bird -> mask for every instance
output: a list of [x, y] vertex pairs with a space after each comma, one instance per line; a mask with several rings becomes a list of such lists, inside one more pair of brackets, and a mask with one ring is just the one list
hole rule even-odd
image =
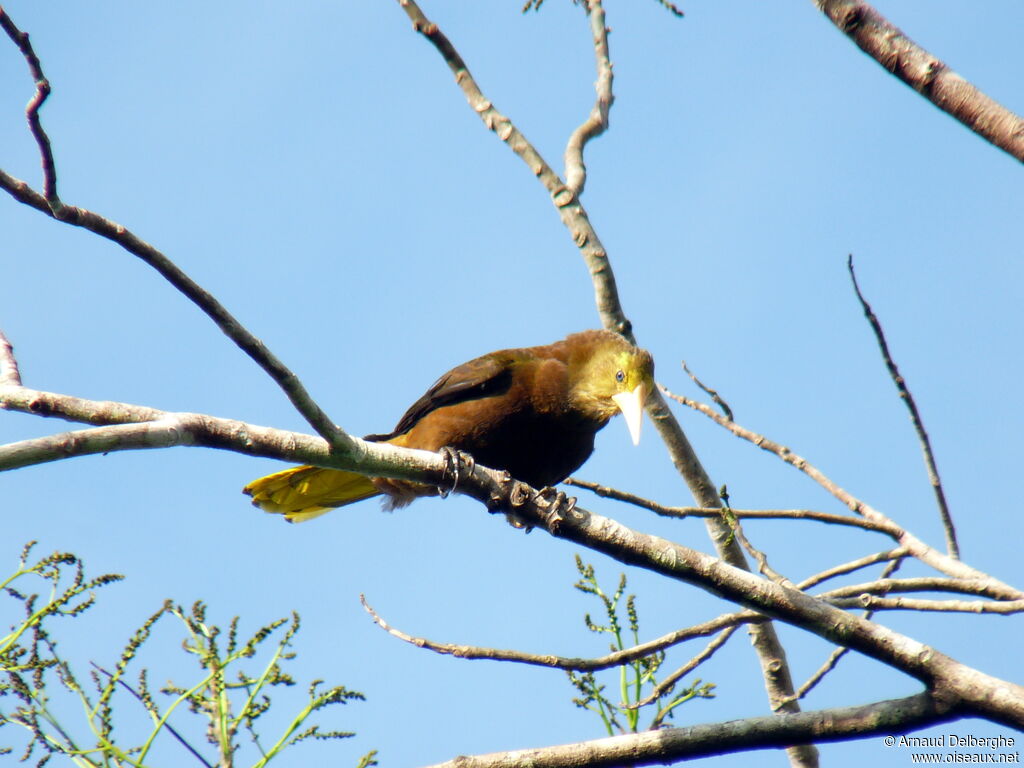
[[[585, 330], [548, 345], [500, 350], [475, 358], [446, 372], [407, 410], [390, 433], [367, 435], [364, 440], [429, 451], [456, 450], [467, 454], [478, 464], [508, 472], [510, 476], [538, 489], [549, 488], [564, 480], [588, 459], [593, 450], [596, 433], [621, 411], [635, 446], [639, 441], [643, 406], [653, 387], [653, 358], [647, 351], [634, 346], [619, 334], [606, 330]], [[342, 506], [383, 494], [385, 510], [405, 507], [418, 497], [437, 494], [435, 487], [410, 482], [368, 477], [349, 471], [301, 465], [253, 480], [242, 490], [264, 511], [283, 515], [288, 522], [304, 522]]]

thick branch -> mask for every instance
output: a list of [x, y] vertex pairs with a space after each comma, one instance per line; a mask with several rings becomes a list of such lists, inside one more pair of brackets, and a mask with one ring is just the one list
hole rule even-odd
[[867, 3], [860, 0], [815, 0], [815, 4], [836, 26], [885, 69], [937, 106], [983, 138], [1019, 160], [1024, 162], [1024, 120], [980, 91], [938, 59], [912, 41]]
[[[578, 544], [605, 553], [623, 563], [635, 565], [712, 592], [756, 612], [784, 620], [839, 645], [847, 646], [924, 681], [948, 707], [962, 708], [997, 722], [1024, 728], [1024, 688], [987, 676], [888, 628], [860, 619], [792, 588], [755, 577], [720, 560], [669, 541], [629, 529], [615, 521], [556, 501], [549, 501], [525, 485], [486, 467], [476, 466], [461, 470], [459, 491], [484, 502], [490, 510], [510, 511], [527, 523]], [[375, 443], [365, 443], [360, 460], [341, 456], [319, 438], [196, 414], [174, 414], [120, 404], [98, 403], [9, 386], [0, 387], [0, 402], [4, 407], [96, 423], [106, 413], [132, 422], [131, 416], [146, 413], [152, 417], [146, 421], [177, 421], [175, 429], [164, 423], [139, 425], [167, 444], [171, 434], [176, 445], [198, 445], [439, 485], [445, 481], [446, 463], [440, 455]], [[99, 447], [80, 440], [68, 455], [95, 452]]]
[[[401, 449], [382, 443], [368, 443], [357, 439], [358, 449], [350, 453], [332, 449], [324, 440], [308, 435], [194, 413], [177, 413], [117, 402], [89, 400], [9, 385], [0, 385], [0, 409], [9, 410], [101, 426], [92, 430], [84, 430], [19, 442], [0, 447], [0, 471], [38, 463], [114, 451], [177, 446], [197, 446], [228, 450], [244, 454], [343, 469], [380, 476], [441, 483], [446, 470], [446, 464], [439, 455], [424, 451]], [[109, 425], [123, 425], [116, 430]]]
[[795, 743], [839, 741], [879, 734], [901, 733], [956, 719], [960, 713], [945, 710], [940, 703], [924, 693], [902, 699], [883, 701], [867, 705], [761, 717], [733, 721], [650, 731], [546, 748], [528, 749], [474, 756], [462, 756], [429, 768], [520, 768], [527, 765], [537, 768], [564, 768], [568, 766], [586, 766], [590, 768], [611, 768], [626, 765], [660, 764], [729, 752], [780, 747]]

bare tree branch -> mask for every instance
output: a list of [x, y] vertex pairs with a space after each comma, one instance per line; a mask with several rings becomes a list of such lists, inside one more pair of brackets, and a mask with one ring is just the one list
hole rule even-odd
[[26, 440], [0, 446], [0, 472], [80, 456], [102, 454], [115, 451], [164, 448], [183, 444], [182, 421], [173, 417], [153, 421], [99, 427]]
[[685, 361], [681, 361], [681, 365], [684, 371], [696, 385], [708, 395], [722, 410], [724, 414], [729, 420], [733, 420], [734, 416], [731, 408], [725, 400], [721, 397], [717, 391], [707, 386], [690, 370]]
[[[835, 669], [839, 661], [851, 650], [847, 647], [838, 647], [832, 651], [824, 663], [799, 687], [794, 695], [800, 700], [804, 697], [830, 672]], [[881, 575], [882, 580], [888, 578], [899, 569], [902, 563], [902, 555], [888, 562]], [[872, 618], [873, 612], [869, 610], [863, 612], [862, 616], [866, 621]]]
[[989, 142], [1019, 160], [1024, 162], [1024, 120], [973, 86], [936, 57], [916, 44], [867, 3], [860, 0], [814, 0], [816, 5], [837, 27], [883, 67], [928, 100]]
[[898, 562], [902, 558], [908, 556], [909, 551], [902, 547], [891, 550], [874, 554], [836, 566], [806, 579], [796, 586], [799, 590], [805, 590], [826, 580], [855, 571], [879, 562], [892, 561]]
[[[647, 509], [661, 516], [683, 519], [689, 517], [712, 518], [721, 519], [723, 512], [722, 508], [688, 507], [675, 507], [663, 505], [648, 499], [610, 487], [571, 477], [562, 482], [566, 484], [590, 490], [598, 496], [624, 502]], [[739, 509], [730, 507], [730, 512], [738, 519], [782, 519], [805, 520], [855, 527], [874, 532], [888, 533], [890, 528], [871, 521], [849, 516], [803, 509], [761, 510]]]
[[864, 313], [874, 333], [889, 374], [909, 412], [920, 443], [930, 483], [933, 489], [941, 521], [945, 533], [948, 555], [959, 560], [959, 549], [955, 529], [942, 486], [930, 441], [915, 401], [891, 354], [880, 322], [860, 290], [853, 264], [853, 258], [850, 254], [847, 265], [855, 292]]
[[919, 577], [896, 579], [884, 577], [872, 582], [842, 586], [817, 596], [831, 598], [857, 596], [866, 593], [878, 593], [936, 591], [969, 594], [990, 598], [994, 600], [1013, 601], [1022, 599], [1018, 590], [1008, 589], [990, 579], [963, 579], [932, 577]]
[[[728, 520], [728, 522], [736, 538], [749, 555], [758, 563], [758, 571], [767, 578], [778, 583], [790, 583], [790, 580], [770, 566], [766, 554], [761, 550], [753, 546], [746, 535], [738, 519]], [[732, 514], [731, 507], [726, 507], [727, 513]]]
[[0, 332], [0, 385], [17, 386], [21, 386], [22, 383], [19, 368], [14, 353], [13, 346], [1, 329]]
[[295, 374], [291, 371], [211, 295], [161, 252], [122, 226], [86, 209], [62, 204], [57, 193], [57, 174], [50, 141], [41, 123], [38, 111], [50, 93], [50, 84], [43, 74], [40, 62], [30, 43], [28, 34], [20, 31], [0, 6], [0, 25], [24, 55], [36, 85], [36, 93], [27, 105], [26, 114], [31, 132], [38, 146], [43, 166], [44, 190], [42, 196], [27, 183], [0, 170], [0, 186], [17, 200], [63, 222], [85, 229], [114, 242], [153, 268], [211, 318], [222, 331], [260, 366], [282, 389], [299, 412], [316, 431], [333, 446], [352, 452], [358, 450], [358, 444], [332, 422], [314, 401]]
[[[634, 531], [608, 518], [552, 500], [501, 473], [476, 465], [461, 471], [458, 491], [476, 498], [493, 510], [510, 510], [528, 524], [617, 559], [712, 592], [756, 612], [782, 619], [839, 645], [845, 645], [921, 680], [943, 702], [997, 722], [1024, 728], [1024, 688], [986, 675], [891, 629], [848, 614], [825, 602], [783, 585], [761, 579], [710, 556], [659, 537]], [[370, 442], [361, 461], [342, 458], [319, 438], [196, 414], [170, 414], [157, 411], [155, 418], [177, 419], [181, 428], [175, 431], [160, 425], [153, 431], [163, 442], [173, 432], [179, 445], [198, 445], [440, 485], [448, 469], [441, 455]], [[126, 417], [147, 411], [139, 407], [81, 400], [4, 385], [0, 390], [0, 404], [27, 412], [42, 412], [67, 418], [73, 413], [82, 420], [93, 423], [104, 413]], [[889, 607], [885, 599], [855, 600], [840, 598], [836, 602], [868, 608]], [[984, 606], [1018, 606], [1007, 603], [971, 605], [971, 610], [985, 610]]]
[[667, 763], [728, 752], [780, 747], [805, 741], [825, 742], [845, 740], [873, 735], [910, 732], [916, 729], [957, 719], [962, 713], [946, 708], [939, 700], [924, 693], [906, 698], [882, 701], [867, 705], [752, 718], [727, 722], [663, 729], [545, 748], [527, 749], [473, 756], [461, 756], [429, 768], [520, 768], [527, 765], [537, 768], [563, 768], [567, 766], [586, 766], [590, 768], [617, 768], [624, 765], [643, 765]]
[[388, 623], [369, 605], [364, 596], [360, 594], [360, 601], [375, 623], [391, 635], [413, 645], [441, 654], [471, 660], [488, 660], [513, 662], [558, 669], [584, 672], [601, 670], [628, 663], [697, 637], [702, 637], [747, 623], [765, 622], [768, 617], [749, 611], [743, 611], [723, 615], [704, 623], [672, 632], [654, 640], [596, 658], [565, 657], [552, 654], [535, 654], [523, 651], [477, 646], [436, 642], [426, 638], [410, 635]]
[[947, 575], [964, 578], [986, 578], [985, 574], [965, 565], [960, 561], [934, 549], [907, 531], [883, 514], [837, 485], [809, 462], [789, 449], [722, 416], [706, 405], [680, 395], [676, 395], [663, 388], [666, 394], [674, 400], [703, 414], [735, 435], [778, 457], [807, 475], [856, 513], [879, 526], [913, 556]]
[[950, 600], [946, 601], [898, 597], [892, 598], [883, 598], [868, 594], [857, 597], [843, 598], [833, 598], [822, 596], [831, 605], [842, 608], [861, 608], [873, 611], [884, 610], [902, 610], [944, 612], [954, 612], [1007, 615], [1024, 612], [1024, 600], [1002, 601], [997, 602]]
[[612, 64], [609, 57], [608, 30], [601, 0], [586, 0], [588, 14], [594, 41], [597, 75], [595, 86], [596, 94], [596, 102], [589, 116], [571, 135], [565, 151], [565, 176], [567, 188], [578, 198], [582, 193], [586, 182], [586, 166], [584, 160], [584, 148], [589, 141], [599, 136], [607, 130], [609, 123], [609, 112], [614, 100], [612, 88], [613, 78]]
[[114, 242], [153, 268], [212, 319], [222, 332], [249, 356], [274, 380], [313, 429], [332, 444], [347, 451], [358, 451], [358, 445], [349, 435], [335, 425], [314, 401], [296, 375], [230, 313], [224, 306], [156, 248], [142, 240], [121, 225], [85, 209], [63, 203], [59, 217], [51, 211], [44, 197], [30, 188], [26, 182], [15, 178], [0, 170], [0, 186], [16, 199], [61, 221], [87, 230]]
[[41, 63], [33, 49], [28, 34], [19, 30], [4, 9], [0, 6], [0, 25], [21, 52], [27, 63], [36, 87], [35, 93], [26, 106], [26, 116], [31, 133], [38, 147], [43, 171], [44, 189], [44, 196], [50, 210], [55, 214], [60, 210], [61, 206], [57, 191], [57, 182], [55, 162], [49, 138], [42, 126], [39, 111], [50, 94], [51, 88], [49, 82], [43, 73]]

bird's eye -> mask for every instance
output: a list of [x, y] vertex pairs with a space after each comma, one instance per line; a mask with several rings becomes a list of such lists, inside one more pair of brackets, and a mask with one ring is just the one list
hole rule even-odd
[[615, 378], [618, 383], [623, 383], [626, 377], [624, 372], [621, 368], [615, 373]]

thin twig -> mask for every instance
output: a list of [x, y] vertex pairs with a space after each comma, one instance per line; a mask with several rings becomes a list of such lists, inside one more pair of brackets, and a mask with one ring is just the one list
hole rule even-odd
[[898, 597], [892, 598], [884, 598], [871, 595], [864, 595], [854, 598], [822, 598], [831, 605], [840, 608], [861, 608], [873, 610], [903, 610], [941, 612], [986, 613], [1007, 615], [1024, 612], [1024, 600], [1002, 601], [997, 602], [952, 600], [946, 601]]
[[856, 277], [852, 254], [848, 258], [847, 266], [856, 295], [875, 336], [888, 372], [909, 412], [920, 443], [930, 483], [934, 493], [945, 535], [948, 555], [959, 560], [959, 548], [955, 529], [946, 499], [929, 438], [915, 401], [891, 354], [880, 322], [861, 291]]
[[50, 84], [43, 73], [41, 63], [32, 46], [28, 34], [19, 30], [4, 9], [0, 6], [0, 25], [21, 52], [27, 63], [36, 88], [35, 93], [26, 106], [26, 116], [31, 133], [38, 147], [43, 171], [44, 196], [50, 209], [54, 214], [58, 214], [62, 206], [57, 193], [57, 179], [55, 162], [49, 138], [42, 126], [39, 112], [51, 92]]
[[826, 660], [797, 690], [794, 695], [795, 699], [803, 699], [816, 686], [823, 680], [825, 676], [835, 668], [840, 660], [851, 650], [847, 647], [841, 646], [834, 649]]
[[642, 700], [629, 705], [628, 708], [635, 709], [651, 704], [670, 690], [678, 680], [691, 672], [707, 660], [728, 641], [740, 625], [734, 625], [724, 629], [706, 645], [704, 649], [658, 684], [649, 695]]
[[725, 415], [730, 421], [735, 419], [733, 413], [727, 402], [721, 397], [717, 391], [705, 385], [688, 367], [686, 361], [680, 361], [684, 371], [698, 387], [711, 397], [713, 401], [720, 407]]
[[377, 625], [393, 636], [413, 645], [442, 654], [470, 660], [484, 660], [505, 661], [565, 670], [581, 671], [597, 671], [621, 665], [644, 657], [694, 638], [706, 636], [730, 627], [766, 621], [767, 617], [751, 611], [742, 611], [723, 615], [704, 623], [672, 632], [654, 640], [596, 658], [565, 657], [551, 654], [536, 654], [515, 650], [437, 642], [408, 634], [386, 622], [368, 603], [364, 596], [360, 595], [361, 604]]
[[819, 9], [864, 52], [919, 94], [995, 146], [1024, 162], [1024, 120], [976, 88], [933, 55], [916, 44], [867, 3], [860, 0], [814, 0]]
[[567, 188], [577, 197], [582, 194], [586, 181], [586, 166], [584, 160], [584, 148], [588, 142], [604, 133], [609, 125], [609, 113], [614, 100], [612, 88], [613, 74], [609, 53], [608, 34], [603, 6], [601, 0], [586, 0], [591, 29], [594, 41], [597, 76], [595, 84], [596, 100], [588, 118], [571, 134], [565, 150], [565, 178]]
[[[208, 768], [214, 767], [178, 733], [169, 722], [164, 721], [163, 725], [174, 738], [199, 761]], [[119, 676], [115, 681], [130, 692], [136, 699], [145, 704], [144, 698]], [[115, 679], [112, 674], [98, 665], [94, 662], [89, 662], [93, 667], [111, 679]]]
[[729, 502], [729, 495], [724, 484], [718, 493], [723, 503], [722, 516], [736, 538], [747, 552], [758, 564], [759, 572], [776, 583], [790, 585], [790, 581], [772, 568], [768, 562], [767, 555], [753, 546], [745, 534], [739, 521], [735, 516]]
[[855, 571], [879, 562], [896, 561], [910, 554], [906, 548], [901, 547], [892, 550], [876, 553], [829, 569], [806, 579], [797, 585], [798, 589], [805, 590], [829, 579]]
[[1015, 601], [1021, 599], [1015, 590], [1006, 590], [986, 579], [965, 579], [934, 577], [919, 577], [896, 579], [883, 577], [872, 582], [842, 586], [828, 591], [818, 596], [824, 598], [851, 597], [866, 594], [881, 594], [930, 591], [941, 592], [949, 592], [974, 595], [1000, 601]]
[[[795, 699], [802, 699], [816, 686], [823, 680], [825, 676], [835, 668], [840, 660], [851, 651], [849, 647], [841, 646], [834, 649], [826, 660], [797, 690], [794, 694]], [[887, 579], [901, 567], [902, 561], [902, 554], [888, 562], [883, 570], [880, 578], [883, 580]], [[869, 621], [873, 615], [873, 611], [867, 610], [862, 613], [862, 618]]]
[[[663, 505], [648, 499], [610, 487], [572, 477], [563, 481], [565, 484], [590, 490], [598, 496], [628, 503], [654, 512], [660, 516], [683, 519], [688, 517], [707, 518], [722, 518], [722, 508], [694, 507], [675, 507]], [[740, 519], [782, 519], [805, 520], [855, 527], [874, 532], [889, 533], [888, 527], [871, 521], [849, 516], [803, 509], [756, 510], [729, 508], [733, 515]]]
[[21, 386], [22, 382], [19, 369], [15, 355], [13, 346], [1, 329], [0, 331], [0, 385]]

